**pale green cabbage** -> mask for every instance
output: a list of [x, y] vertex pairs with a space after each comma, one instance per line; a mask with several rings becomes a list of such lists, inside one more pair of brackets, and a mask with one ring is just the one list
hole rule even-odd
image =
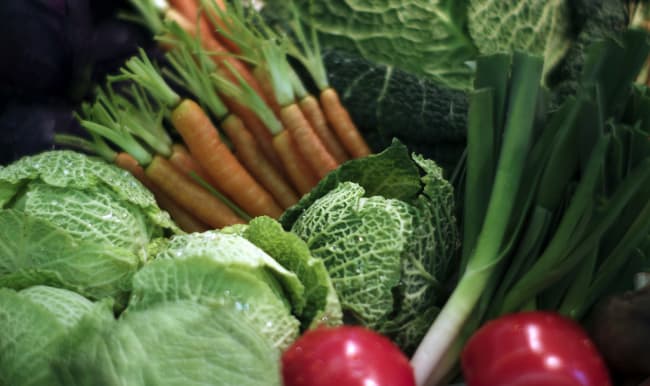
[[286, 268], [295, 273], [304, 285], [306, 302], [304, 310], [298, 315], [304, 329], [322, 325], [336, 326], [342, 323], [342, 314], [340, 302], [324, 263], [322, 259], [314, 258], [306, 243], [295, 234], [284, 230], [279, 222], [269, 217], [263, 216], [252, 219], [244, 228], [241, 235], [263, 250]]
[[486, 55], [508, 52], [521, 51], [544, 57], [545, 73], [553, 68], [565, 55], [571, 44], [569, 6], [566, 0], [533, 1], [468, 0], [468, 30], [481, 54]]
[[299, 320], [293, 316], [285, 298], [279, 295], [273, 288], [279, 285], [272, 277], [252, 268], [234, 267], [220, 263], [208, 257], [202, 256], [195, 256], [182, 259], [162, 259], [151, 262], [135, 275], [132, 299], [124, 314], [156, 306], [161, 303], [166, 303], [182, 300], [187, 300], [206, 305], [218, 305], [229, 309], [243, 321], [247, 321], [274, 347], [281, 349], [288, 347], [299, 334]]
[[129, 173], [103, 161], [77, 152], [57, 150], [23, 158], [0, 169], [0, 286], [18, 289], [40, 284], [45, 284], [69, 289], [94, 299], [113, 296], [120, 304], [129, 291], [131, 276], [148, 258], [149, 243], [167, 232], [180, 232], [167, 213], [158, 207], [152, 194]]
[[51, 287], [38, 286], [25, 289], [19, 292], [6, 288], [0, 288], [0, 385], [23, 386], [50, 386], [65, 385], [59, 383], [49, 364], [58, 356], [59, 345], [66, 340], [67, 335], [80, 321], [84, 316], [92, 312], [111, 317], [110, 303], [102, 303], [94, 304], [89, 300], [71, 291]]
[[280, 386], [279, 352], [268, 344], [267, 340], [232, 308], [215, 305], [210, 306], [190, 301], [161, 302], [148, 308], [126, 313], [119, 319], [94, 316], [83, 319], [69, 335], [65, 343], [59, 346], [57, 358], [53, 365], [60, 382], [67, 386], [206, 386], [257, 386], [261, 385]]

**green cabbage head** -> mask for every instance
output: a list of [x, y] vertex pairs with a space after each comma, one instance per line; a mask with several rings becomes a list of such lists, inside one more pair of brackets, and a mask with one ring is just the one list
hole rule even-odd
[[0, 169], [0, 287], [19, 289], [35, 285], [49, 285], [68, 289], [92, 299], [110, 297], [123, 300], [130, 289], [131, 277], [148, 257], [148, 246], [153, 239], [163, 236], [166, 231], [180, 232], [167, 214], [158, 207], [152, 194], [129, 173], [103, 161], [77, 152], [62, 150], [55, 150], [24, 158]]
[[450, 267], [459, 245], [455, 214], [453, 186], [443, 177], [442, 170], [434, 162], [417, 155], [410, 155], [406, 147], [395, 140], [384, 152], [361, 159], [349, 161], [323, 179], [316, 188], [282, 216], [282, 224], [305, 241], [314, 257], [322, 259], [328, 271], [348, 322], [360, 323], [389, 335], [407, 352], [412, 351], [424, 335], [445, 299], [445, 283], [448, 279]]

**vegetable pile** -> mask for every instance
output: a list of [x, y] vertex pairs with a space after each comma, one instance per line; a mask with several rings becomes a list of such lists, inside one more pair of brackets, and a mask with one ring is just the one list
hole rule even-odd
[[268, 0], [261, 11], [244, 1], [198, 0], [131, 0], [119, 16], [149, 37], [109, 71], [97, 75], [75, 98], [74, 130], [49, 127], [46, 142], [56, 141], [56, 149], [35, 150], [0, 169], [0, 385], [31, 385], [351, 385], [634, 385], [648, 381], [648, 276], [650, 272], [650, 35], [648, 2], [591, 1], [503, 2], [486, 0], [393, 2]]
[[650, 228], [650, 149], [646, 89], [631, 84], [647, 59], [650, 48], [646, 31], [630, 30], [621, 36], [621, 43], [609, 40], [593, 45], [587, 59], [577, 94], [555, 110], [547, 110], [544, 93], [539, 81], [543, 65], [540, 58], [524, 54], [488, 56], [480, 59], [477, 66], [476, 88], [470, 95], [468, 122], [468, 149], [465, 167], [463, 237], [461, 276], [449, 299], [413, 357], [413, 362], [419, 383], [431, 378], [432, 385], [445, 377], [447, 356], [455, 357], [470, 333], [486, 320], [523, 309], [551, 309], [576, 319], [582, 319], [597, 299], [612, 289], [625, 267], [635, 259], [635, 250], [643, 245]]
[[[90, 140], [69, 136], [58, 136], [59, 142], [80, 145], [133, 172], [161, 198], [162, 205], [185, 230], [202, 230], [246, 222], [250, 218], [264, 215], [277, 218], [328, 173], [347, 159], [367, 156], [371, 151], [338, 98], [337, 92], [329, 86], [316, 40], [309, 39], [298, 23], [293, 32], [300, 38], [295, 43], [286, 36], [272, 30], [241, 5], [227, 10], [224, 5], [210, 3], [206, 12], [191, 2], [180, 2], [172, 8], [159, 9], [153, 1], [139, 1], [133, 3], [139, 12], [137, 16], [149, 27], [167, 53], [165, 66], [159, 67], [143, 52], [128, 60], [117, 75], [111, 76], [94, 101], [83, 104], [79, 122], [92, 135]], [[319, 91], [317, 98], [309, 92], [288, 62], [290, 57], [300, 60], [311, 73]], [[162, 120], [169, 121], [174, 134], [168, 132]], [[195, 30], [191, 21], [198, 17], [199, 31]], [[213, 33], [208, 26], [210, 22], [218, 29]], [[190, 96], [181, 96], [179, 87]]]
[[152, 194], [129, 173], [100, 159], [61, 149], [24, 158], [0, 170], [0, 190], [3, 195], [0, 223], [4, 229], [0, 243], [0, 383], [14, 385], [179, 384], [209, 384], [280, 385], [279, 356], [305, 328], [342, 324], [342, 310], [323, 261], [314, 258], [301, 238], [283, 230], [277, 221], [269, 217], [257, 217], [245, 225], [188, 234], [181, 231], [157, 205]]

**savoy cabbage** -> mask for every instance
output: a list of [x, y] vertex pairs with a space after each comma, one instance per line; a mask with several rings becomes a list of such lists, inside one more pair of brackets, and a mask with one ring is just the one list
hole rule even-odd
[[330, 275], [348, 322], [365, 324], [390, 336], [407, 352], [414, 349], [432, 321], [445, 298], [447, 280], [460, 242], [456, 225], [453, 187], [442, 175], [442, 169], [432, 161], [417, 155], [411, 155], [403, 144], [396, 141], [383, 152], [361, 159], [349, 161], [323, 179], [312, 192], [302, 198], [298, 204], [286, 211], [281, 220], [284, 226], [305, 240], [314, 257], [322, 259]]

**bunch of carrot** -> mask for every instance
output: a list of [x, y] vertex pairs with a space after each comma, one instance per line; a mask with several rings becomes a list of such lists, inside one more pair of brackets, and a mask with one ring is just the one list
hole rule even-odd
[[[154, 193], [160, 205], [169, 212], [182, 229], [190, 232], [247, 222], [251, 217], [266, 215], [277, 218], [328, 173], [349, 159], [369, 155], [371, 151], [343, 106], [335, 90], [329, 86], [315, 36], [309, 42], [297, 21], [294, 27], [295, 40], [273, 30], [258, 19], [255, 12], [237, 4], [228, 6], [220, 0], [174, 0], [160, 9], [152, 0], [132, 0], [142, 22], [150, 28], [166, 52], [166, 60], [160, 65], [152, 62], [143, 51], [126, 62], [118, 74], [109, 78], [105, 87], [99, 90], [96, 99], [82, 108], [78, 117], [91, 139], [60, 136], [59, 141], [91, 151], [129, 171]], [[319, 90], [318, 96], [310, 94], [288, 61], [289, 55], [300, 61], [308, 70]]]

